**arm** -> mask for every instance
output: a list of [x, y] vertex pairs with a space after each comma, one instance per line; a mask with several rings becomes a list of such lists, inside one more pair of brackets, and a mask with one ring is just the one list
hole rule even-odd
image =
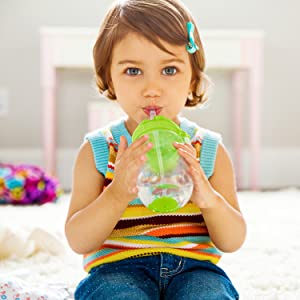
[[202, 211], [211, 238], [215, 245], [223, 252], [232, 252], [240, 248], [244, 241], [246, 236], [246, 224], [239, 207], [236, 190], [236, 186], [234, 173], [232, 163], [228, 153], [223, 144], [219, 144], [216, 160], [214, 173], [209, 182], [213, 190], [213, 191], [209, 199], [212, 203], [211, 207], [203, 208]]
[[92, 251], [100, 247], [110, 234], [121, 217], [129, 202], [137, 196], [137, 190], [134, 189], [135, 185], [134, 179], [136, 178], [140, 167], [144, 162], [144, 153], [151, 148], [146, 144], [143, 144], [146, 139], [142, 138], [136, 141], [131, 146], [127, 148], [126, 138], [122, 137], [115, 165], [115, 173], [113, 182], [102, 192], [104, 183], [104, 178], [96, 169], [92, 149], [88, 141], [80, 148], [73, 171], [73, 179], [71, 201], [65, 225], [65, 233], [71, 248], [76, 252], [80, 254], [84, 254]]
[[222, 144], [219, 144], [215, 165], [215, 170], [213, 176], [208, 180], [203, 171], [197, 159], [195, 159], [195, 153], [193, 147], [189, 145], [175, 145], [179, 150], [180, 155], [186, 160], [190, 167], [190, 173], [193, 179], [194, 185], [194, 191], [191, 199], [201, 210], [211, 238], [217, 248], [224, 252], [232, 252], [241, 247], [245, 239], [246, 233], [246, 224], [239, 207], [236, 190], [235, 179], [233, 168], [228, 152]]

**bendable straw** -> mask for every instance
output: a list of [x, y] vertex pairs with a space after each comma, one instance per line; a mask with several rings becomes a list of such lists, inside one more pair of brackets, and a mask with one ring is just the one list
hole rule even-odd
[[152, 120], [156, 115], [156, 114], [155, 110], [150, 110], [150, 120]]

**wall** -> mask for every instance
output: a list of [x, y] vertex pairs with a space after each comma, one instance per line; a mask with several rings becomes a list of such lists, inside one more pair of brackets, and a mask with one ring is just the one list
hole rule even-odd
[[[263, 159], [260, 176], [263, 188], [274, 188], [299, 185], [300, 153], [300, 134], [299, 117], [300, 110], [298, 80], [300, 40], [299, 35], [295, 34], [296, 28], [300, 28], [300, 20], [297, 13], [300, 8], [300, 1], [240, 1], [234, 0], [222, 1], [197, 1], [187, 0], [184, 1], [194, 14], [200, 29], [261, 29], [265, 31], [265, 67], [261, 122], [262, 129], [261, 134], [263, 149]], [[42, 107], [40, 81], [39, 42], [39, 26], [98, 26], [105, 10], [111, 1], [69, 1], [1, 0], [0, 5], [0, 89], [7, 88], [9, 95], [9, 115], [0, 117], [0, 160], [6, 161], [13, 160], [33, 162], [43, 165], [41, 148], [42, 144]], [[63, 70], [59, 72], [58, 107], [58, 144], [60, 156], [58, 163], [59, 176], [65, 186], [70, 187], [72, 163], [87, 128], [87, 103], [99, 98], [95, 89], [92, 71], [75, 72]], [[215, 88], [208, 108], [191, 112], [190, 116], [202, 125], [221, 132], [226, 145], [231, 149], [232, 145], [231, 124], [231, 114], [230, 73], [222, 73], [210, 72], [209, 74], [215, 84]], [[245, 129], [244, 144], [244, 162], [246, 166], [251, 162], [247, 155], [248, 135]], [[247, 188], [247, 170], [245, 170], [244, 187]]]

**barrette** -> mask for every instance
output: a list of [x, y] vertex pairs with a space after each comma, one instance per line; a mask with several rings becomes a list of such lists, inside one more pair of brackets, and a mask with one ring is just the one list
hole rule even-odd
[[199, 49], [195, 42], [194, 37], [194, 24], [191, 22], [187, 22], [187, 29], [189, 42], [188, 43], [186, 46], [187, 51], [191, 54], [195, 53]]

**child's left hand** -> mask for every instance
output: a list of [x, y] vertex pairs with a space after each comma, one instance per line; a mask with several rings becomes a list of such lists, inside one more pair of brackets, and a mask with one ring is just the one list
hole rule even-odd
[[200, 164], [199, 160], [196, 156], [196, 150], [191, 144], [174, 143], [174, 147], [178, 150], [178, 154], [184, 159], [188, 166], [188, 171], [193, 181], [194, 186], [192, 195], [190, 200], [200, 208], [210, 208], [215, 206], [216, 201], [218, 193], [214, 190], [206, 176]]

